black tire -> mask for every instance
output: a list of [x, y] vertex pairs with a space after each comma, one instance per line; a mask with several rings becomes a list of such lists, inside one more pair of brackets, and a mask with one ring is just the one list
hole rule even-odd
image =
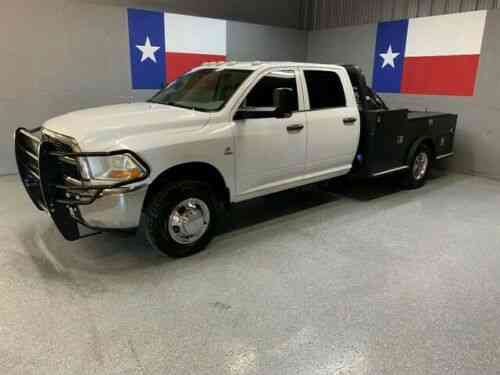
[[[404, 175], [401, 181], [402, 186], [407, 189], [417, 189], [421, 187], [426, 184], [431, 167], [433, 159], [433, 155], [431, 150], [426, 144], [420, 145], [415, 153], [412, 157], [409, 165], [409, 169]], [[417, 163], [421, 165], [422, 161], [422, 155], [426, 155], [423, 157], [427, 159], [425, 170], [418, 169]]]
[[[163, 190], [157, 193], [151, 200], [144, 212], [144, 218], [143, 223], [145, 236], [150, 244], [161, 253], [173, 258], [180, 258], [189, 256], [204, 250], [214, 236], [216, 227], [218, 206], [217, 199], [210, 185], [202, 182], [191, 180], [182, 180], [169, 185]], [[208, 208], [210, 217], [208, 227], [202, 236], [193, 243], [181, 243], [175, 240], [170, 231], [171, 227], [169, 223], [171, 215], [176, 207], [184, 201], [194, 199], [202, 201]]]

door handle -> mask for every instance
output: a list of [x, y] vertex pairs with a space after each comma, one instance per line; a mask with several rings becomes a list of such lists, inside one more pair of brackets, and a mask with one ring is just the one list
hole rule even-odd
[[290, 133], [297, 133], [303, 130], [304, 129], [304, 125], [298, 124], [293, 125], [287, 126], [287, 131]]
[[344, 118], [343, 121], [344, 125], [353, 125], [357, 120], [356, 118], [352, 117], [347, 117], [349, 118]]

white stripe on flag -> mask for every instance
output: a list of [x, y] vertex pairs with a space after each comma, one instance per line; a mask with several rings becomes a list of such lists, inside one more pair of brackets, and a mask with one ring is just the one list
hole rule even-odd
[[405, 57], [434, 56], [467, 55], [475, 55], [480, 54], [485, 26], [487, 11], [477, 11], [464, 13], [420, 18], [410, 19], [409, 22]]
[[165, 13], [165, 26], [166, 46], [165, 50], [168, 52], [193, 53], [197, 54], [226, 55], [227, 26], [227, 22], [222, 20], [182, 15], [169, 13]]

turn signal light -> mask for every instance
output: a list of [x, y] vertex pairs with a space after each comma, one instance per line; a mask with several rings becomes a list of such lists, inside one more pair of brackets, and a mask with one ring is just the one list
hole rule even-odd
[[109, 177], [113, 179], [122, 180], [130, 180], [137, 179], [141, 177], [142, 177], [143, 173], [139, 168], [132, 168], [134, 169], [122, 170], [111, 170], [109, 173]]

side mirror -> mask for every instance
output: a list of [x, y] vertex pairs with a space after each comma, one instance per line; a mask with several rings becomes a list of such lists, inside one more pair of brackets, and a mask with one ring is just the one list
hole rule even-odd
[[276, 108], [275, 114], [277, 118], [283, 118], [290, 117], [294, 110], [295, 95], [293, 90], [290, 88], [276, 88], [273, 93], [273, 103]]
[[234, 117], [234, 120], [258, 119], [269, 118], [287, 118], [292, 116], [293, 112], [296, 108], [296, 95], [292, 89], [288, 88], [276, 88], [273, 92], [273, 107], [267, 107], [245, 108], [240, 108]]

